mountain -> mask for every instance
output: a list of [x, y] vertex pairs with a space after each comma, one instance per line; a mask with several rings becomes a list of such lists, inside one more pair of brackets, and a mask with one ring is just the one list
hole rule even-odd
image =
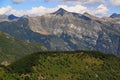
[[[20, 40], [26, 41], [33, 42], [41, 43], [45, 45], [45, 47], [49, 48], [49, 50], [65, 50], [70, 49], [64, 41], [57, 36], [55, 35], [44, 35], [46, 34], [42, 29], [40, 32], [39, 26], [38, 26], [36, 25], [37, 22], [38, 24], [39, 25], [39, 21], [38, 21], [34, 18], [33, 17], [34, 21], [32, 23], [34, 23], [35, 21], [35, 25], [32, 26], [31, 22], [32, 21], [27, 20], [29, 19], [29, 17], [25, 18], [27, 17], [22, 17], [17, 20], [13, 21], [10, 22], [6, 21], [0, 23], [0, 31], [4, 32]], [[36, 31], [38, 31], [42, 34], [40, 34]], [[29, 26], [31, 24], [31, 29]], [[60, 42], [57, 42], [58, 41]]]
[[9, 35], [2, 32], [0, 32], [0, 64], [9, 63], [14, 61], [26, 55], [31, 53], [32, 52], [36, 52], [45, 50], [45, 47], [42, 45], [35, 43], [25, 42], [18, 40], [17, 40]]
[[6, 21], [0, 22], [0, 31], [4, 32], [18, 39], [25, 41], [41, 43], [50, 50], [63, 51], [83, 50], [93, 50], [100, 51], [106, 53], [111, 53], [116, 55], [120, 55], [120, 18], [112, 18], [108, 17], [100, 18], [92, 15], [88, 13], [81, 14], [72, 12], [69, 12], [61, 8], [55, 12], [48, 14], [43, 15], [41, 16], [31, 17], [27, 16], [25, 17], [23, 16], [16, 20], [10, 21]]
[[114, 18], [120, 18], [120, 14], [114, 13], [109, 17]]
[[9, 18], [7, 19], [12, 20], [20, 18], [16, 16], [12, 14], [7, 17]]
[[6, 15], [0, 15], [0, 22], [4, 21], [8, 21], [8, 16]]
[[3, 80], [17, 80], [15, 79], [22, 80], [43, 80], [41, 79], [50, 80], [120, 80], [120, 57], [117, 57], [113, 55], [107, 54], [108, 55], [99, 52], [93, 51], [72, 51], [70, 52], [42, 52], [31, 54], [17, 61], [6, 67], [2, 67], [1, 65], [0, 76], [1, 76], [0, 79]]
[[63, 16], [65, 14], [70, 13], [62, 8], [60, 8], [60, 9], [53, 13], [51, 14], [59, 15]]
[[20, 18], [12, 14], [10, 15], [0, 15], [0, 22], [9, 21], [18, 19]]

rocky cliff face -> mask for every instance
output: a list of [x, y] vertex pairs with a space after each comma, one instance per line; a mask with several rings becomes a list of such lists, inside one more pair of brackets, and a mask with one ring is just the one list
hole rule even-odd
[[[47, 47], [51, 50], [96, 50], [108, 53], [112, 53], [115, 54], [120, 55], [120, 51], [119, 53], [120, 47], [120, 22], [119, 24], [120, 20], [119, 18], [116, 19], [108, 17], [104, 18], [99, 18], [91, 15], [87, 13], [81, 14], [69, 12], [61, 8], [59, 10], [53, 13], [42, 15], [44, 16], [28, 17], [23, 17], [18, 20], [11, 22], [1, 22], [0, 25], [0, 30], [1, 30], [14, 36], [20, 39], [25, 40], [37, 42], [41, 42]], [[5, 28], [5, 26], [8, 24], [12, 24], [10, 25], [7, 26], [7, 29], [10, 28], [7, 32]], [[13, 27], [12, 25], [14, 25], [15, 28], [14, 29]], [[15, 30], [15, 29], [16, 28], [18, 29]], [[11, 29], [11, 32], [10, 31]], [[14, 34], [11, 34], [12, 33]]]

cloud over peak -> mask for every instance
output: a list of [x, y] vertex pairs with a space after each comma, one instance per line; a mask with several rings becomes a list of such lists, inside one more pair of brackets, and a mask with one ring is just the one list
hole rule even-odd
[[10, 6], [8, 6], [0, 8], [0, 13], [1, 15], [4, 14], [8, 14], [6, 15], [13, 14], [17, 16], [29, 15], [30, 16], [40, 16], [47, 13], [51, 13], [54, 12], [60, 8], [63, 8], [68, 11], [71, 12], [81, 13], [81, 14], [85, 12], [87, 12], [93, 15], [101, 15], [101, 16], [106, 14], [108, 12], [108, 8], [104, 5], [102, 4], [97, 7], [95, 8], [97, 9], [91, 9], [81, 5], [70, 6], [64, 5], [59, 5], [53, 8], [47, 8], [42, 6], [36, 7], [31, 8], [33, 9], [27, 10], [17, 10], [13, 8]]
[[95, 14], [102, 15], [100, 14], [105, 14], [110, 10], [104, 5], [102, 4], [98, 6], [96, 10]]

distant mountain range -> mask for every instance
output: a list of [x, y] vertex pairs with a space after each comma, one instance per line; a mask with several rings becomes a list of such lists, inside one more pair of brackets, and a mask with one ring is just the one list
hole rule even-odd
[[107, 53], [112, 53], [116, 55], [120, 55], [120, 21], [119, 14], [114, 14], [109, 17], [104, 17], [100, 18], [92, 15], [88, 13], [81, 14], [72, 12], [69, 12], [61, 8], [58, 11], [40, 16], [32, 17], [27, 16], [17, 17], [13, 15], [8, 16], [2, 15], [4, 16], [0, 16], [0, 31], [1, 31], [10, 35], [20, 40], [31, 42], [34, 42], [41, 43], [50, 50], [63, 51], [83, 50], [95, 50]]

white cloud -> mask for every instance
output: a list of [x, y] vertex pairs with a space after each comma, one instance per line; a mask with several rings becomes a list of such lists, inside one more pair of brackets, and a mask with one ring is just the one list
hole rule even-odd
[[120, 0], [110, 0], [110, 3], [115, 6], [120, 6]]
[[13, 3], [17, 4], [23, 2], [25, 0], [12, 0]]
[[33, 9], [27, 10], [16, 10], [14, 9], [10, 6], [8, 6], [0, 8], [0, 14], [5, 14], [10, 15], [8, 14], [13, 14], [17, 16], [29, 15], [30, 16], [40, 16], [47, 13], [51, 13], [54, 12], [60, 8], [64, 8], [66, 10], [70, 12], [82, 13], [87, 12], [94, 15], [103, 15], [107, 13], [108, 9], [107, 7], [102, 4], [97, 7], [98, 8], [92, 9], [88, 8], [84, 6], [80, 5], [70, 6], [72, 7], [65, 5], [59, 5], [53, 8], [47, 8], [42, 6], [36, 7], [31, 8]]
[[78, 5], [69, 7], [65, 5], [60, 5], [56, 8], [63, 8], [68, 11], [70, 12], [83, 13], [87, 10], [87, 7], [81, 6], [83, 5]]
[[77, 4], [75, 3], [80, 4], [92, 4], [103, 3], [105, 1], [103, 0], [43, 0], [47, 2], [51, 1], [55, 1], [58, 2], [56, 1], [66, 3]]
[[105, 5], [101, 4], [102, 5], [99, 5], [95, 11], [95, 14], [101, 15], [102, 14], [106, 14], [109, 10]]
[[98, 8], [92, 9], [88, 8], [84, 6], [78, 5], [70, 7], [66, 6], [67, 5], [63, 5], [57, 6], [60, 8], [61, 7], [71, 12], [81, 13], [81, 14], [85, 12], [87, 12], [93, 15], [100, 15], [101, 16], [106, 15], [109, 10], [105, 5], [101, 4], [97, 7]]
[[26, 13], [28, 13], [28, 14], [33, 16], [36, 15], [42, 15], [46, 13], [50, 13], [56, 10], [55, 8], [46, 8], [42, 6], [38, 7], [33, 7], [31, 10], [27, 10]]
[[12, 8], [11, 6], [8, 6], [0, 8], [0, 14], [6, 14], [10, 12], [11, 12]]
[[86, 1], [82, 3], [85, 4], [91, 4], [102, 3], [105, 1], [103, 0], [84, 0]]

